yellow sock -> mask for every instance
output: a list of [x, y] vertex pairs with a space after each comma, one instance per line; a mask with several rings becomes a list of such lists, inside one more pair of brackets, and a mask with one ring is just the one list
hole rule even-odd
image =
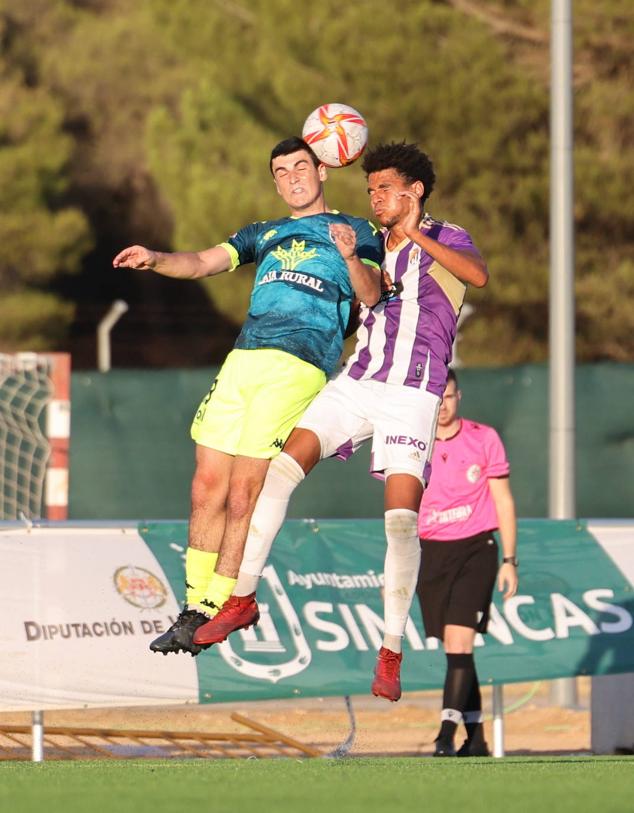
[[[219, 610], [232, 593], [238, 579], [223, 576], [214, 572], [209, 581], [204, 597], [205, 602], [212, 602]], [[211, 610], [204, 610], [211, 615], [215, 615], [217, 611]]]
[[186, 552], [185, 570], [186, 576], [186, 602], [188, 606], [200, 607], [202, 601], [205, 597], [206, 588], [213, 574], [218, 556], [217, 552], [213, 553], [189, 547]]

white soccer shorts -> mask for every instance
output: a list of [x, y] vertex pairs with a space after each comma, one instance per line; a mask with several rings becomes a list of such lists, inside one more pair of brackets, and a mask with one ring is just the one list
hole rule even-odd
[[422, 389], [368, 380], [358, 381], [344, 374], [339, 374], [326, 385], [308, 407], [296, 427], [310, 430], [316, 434], [320, 442], [322, 459], [334, 456], [346, 461], [367, 439], [372, 438], [371, 473], [380, 476], [387, 470], [414, 475], [426, 485], [430, 472], [430, 463], [440, 402], [439, 397]]

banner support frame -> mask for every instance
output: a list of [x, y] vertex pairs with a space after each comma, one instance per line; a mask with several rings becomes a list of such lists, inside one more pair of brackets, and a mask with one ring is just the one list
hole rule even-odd
[[44, 713], [40, 710], [32, 712], [32, 762], [37, 763], [44, 761]]
[[504, 731], [504, 701], [503, 696], [504, 684], [494, 684], [492, 688], [493, 716], [493, 758], [500, 758], [505, 756]]

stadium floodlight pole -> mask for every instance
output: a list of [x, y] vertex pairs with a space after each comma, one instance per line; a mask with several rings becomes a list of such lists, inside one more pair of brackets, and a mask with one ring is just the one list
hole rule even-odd
[[129, 306], [125, 301], [118, 299], [113, 302], [110, 308], [99, 324], [97, 330], [97, 356], [98, 370], [101, 372], [108, 372], [111, 368], [111, 355], [110, 334], [114, 326], [124, 313], [128, 312]]
[[[549, 454], [549, 517], [559, 519], [573, 519], [576, 514], [575, 485], [575, 336], [573, 174], [572, 0], [551, 0], [550, 181], [550, 291], [549, 314], [549, 415], [550, 431]], [[573, 707], [577, 705], [576, 681], [573, 677], [552, 682], [551, 700], [558, 705]]]

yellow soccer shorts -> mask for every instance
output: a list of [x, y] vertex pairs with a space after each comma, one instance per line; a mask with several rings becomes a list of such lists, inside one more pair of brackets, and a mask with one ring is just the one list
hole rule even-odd
[[229, 353], [216, 379], [197, 410], [191, 428], [191, 437], [196, 443], [228, 454], [270, 459], [280, 453], [287, 438], [304, 411], [326, 382], [325, 373], [317, 367], [290, 354], [276, 349], [261, 348], [252, 350], [235, 349]]

